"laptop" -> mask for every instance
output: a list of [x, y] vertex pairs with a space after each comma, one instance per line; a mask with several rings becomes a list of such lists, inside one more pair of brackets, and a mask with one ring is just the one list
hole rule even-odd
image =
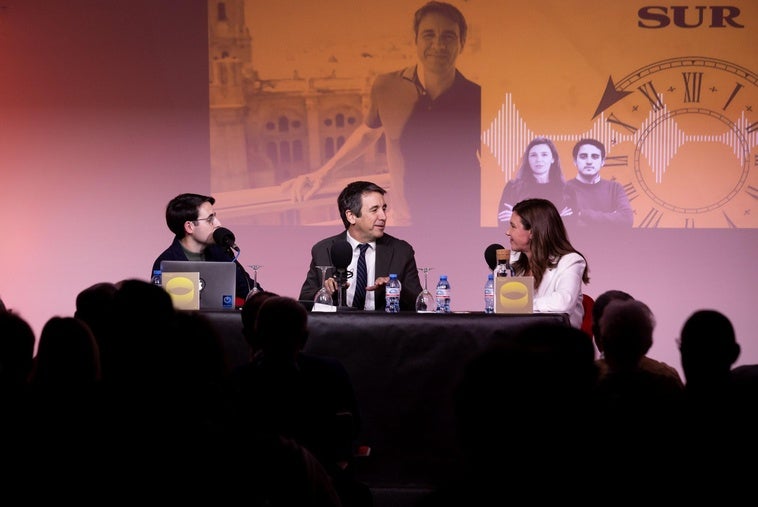
[[[162, 278], [171, 278], [172, 273], [198, 273], [198, 287], [193, 288], [199, 295], [199, 310], [233, 310], [235, 306], [236, 280], [236, 266], [234, 262], [203, 261], [181, 261], [163, 260], [161, 264]], [[191, 280], [188, 276], [184, 278]], [[167, 289], [171, 295], [171, 290]]]

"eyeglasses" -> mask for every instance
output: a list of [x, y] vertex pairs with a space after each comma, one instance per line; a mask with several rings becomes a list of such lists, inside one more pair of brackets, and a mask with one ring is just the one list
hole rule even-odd
[[207, 217], [203, 218], [199, 218], [193, 221], [195, 222], [206, 221], [209, 225], [213, 223], [216, 219], [216, 213], [212, 213]]

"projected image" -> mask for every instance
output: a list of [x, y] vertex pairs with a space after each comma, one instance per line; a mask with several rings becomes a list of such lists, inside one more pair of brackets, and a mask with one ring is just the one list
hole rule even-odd
[[[271, 225], [340, 225], [335, 197], [349, 180], [370, 180], [386, 188], [392, 226], [505, 227], [514, 199], [550, 195], [570, 228], [755, 228], [758, 222], [758, 82], [757, 69], [745, 67], [755, 61], [755, 48], [744, 44], [749, 1], [739, 0], [732, 7], [672, 8], [593, 3], [594, 16], [606, 22], [581, 31], [583, 11], [572, 2], [547, 1], [542, 7], [518, 1], [473, 0], [452, 2], [442, 11], [420, 9], [425, 4], [393, 0], [382, 2], [331, 0], [314, 4], [299, 1], [209, 0], [211, 189], [226, 220], [232, 224]], [[532, 141], [539, 137], [551, 146], [563, 180], [539, 178], [527, 163]], [[582, 139], [594, 139], [603, 155], [597, 168], [589, 157], [578, 162], [573, 150]], [[519, 23], [508, 14], [518, 8]]]
[[[391, 224], [401, 226], [431, 224], [451, 217], [479, 227], [481, 88], [458, 68], [458, 61], [466, 58], [472, 36], [463, 12], [450, 4], [436, 2], [414, 6], [398, 1], [382, 5], [384, 20], [375, 20], [373, 32], [354, 19], [355, 27], [339, 16], [355, 16], [355, 9], [339, 2], [308, 6], [296, 2], [307, 26], [289, 27], [288, 33], [298, 37], [283, 44], [270, 26], [292, 21], [290, 2], [211, 2], [211, 84], [212, 192], [225, 207], [223, 216], [247, 219], [247, 223], [317, 225], [342, 223], [337, 216], [336, 196], [348, 181], [360, 179], [372, 181], [386, 188]], [[275, 59], [263, 47], [268, 37], [275, 37]], [[464, 209], [443, 204], [458, 202], [468, 203]]]

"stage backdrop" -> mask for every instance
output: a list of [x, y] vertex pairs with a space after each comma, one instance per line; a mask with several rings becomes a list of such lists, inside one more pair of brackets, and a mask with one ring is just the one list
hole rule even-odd
[[[244, 265], [260, 264], [259, 280], [266, 289], [297, 297], [313, 242], [342, 228], [336, 213], [336, 195], [346, 181], [368, 177], [388, 187], [391, 210], [388, 232], [413, 243], [419, 266], [433, 267], [429, 283], [446, 273], [452, 282], [454, 311], [481, 310], [486, 270], [482, 252], [491, 243], [508, 244], [497, 218], [503, 188], [514, 176], [528, 141], [542, 135], [556, 143], [565, 179], [576, 176], [570, 148], [583, 136], [603, 141], [609, 155], [600, 176], [621, 183], [633, 210], [633, 226], [606, 230], [571, 225], [571, 241], [589, 258], [591, 282], [584, 291], [595, 296], [607, 289], [623, 289], [649, 304], [658, 318], [653, 355], [679, 368], [675, 339], [684, 320], [697, 308], [719, 308], [734, 321], [743, 350], [739, 363], [758, 363], [753, 289], [758, 279], [751, 254], [758, 245], [756, 161], [758, 4], [742, 0], [716, 6], [688, 2], [654, 7], [642, 2], [562, 1], [528, 2], [471, 0], [456, 3], [468, 20], [469, 34], [457, 62], [460, 72], [482, 87], [478, 167], [461, 167], [459, 188], [442, 187], [434, 170], [423, 175], [428, 189], [410, 217], [395, 216], [395, 195], [384, 141], [342, 171], [331, 175], [312, 199], [293, 202], [286, 181], [317, 169], [342, 146], [367, 113], [372, 82], [377, 75], [416, 64], [412, 19], [418, 2], [281, 1], [133, 0], [94, 1], [6, 0], [0, 7], [0, 191], [7, 224], [0, 251], [0, 297], [39, 329], [51, 315], [72, 315], [75, 295], [93, 282], [148, 276], [153, 259], [172, 241], [163, 219], [166, 202], [180, 192], [213, 193], [222, 223], [236, 233]], [[473, 180], [479, 191], [466, 194]]]

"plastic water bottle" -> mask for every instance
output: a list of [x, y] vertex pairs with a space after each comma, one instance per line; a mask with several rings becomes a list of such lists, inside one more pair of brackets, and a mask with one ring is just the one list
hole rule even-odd
[[385, 298], [386, 302], [385, 309], [386, 313], [399, 313], [400, 309], [401, 282], [397, 279], [397, 274], [389, 274], [389, 281], [386, 285], [386, 291]]
[[489, 273], [484, 288], [484, 293], [485, 313], [494, 313], [494, 295], [495, 291], [494, 286], [494, 278], [493, 273]]
[[436, 313], [451, 313], [450, 302], [451, 296], [450, 292], [451, 288], [447, 275], [441, 275], [436, 288]]
[[160, 286], [162, 285], [162, 281], [161, 270], [153, 270], [153, 273], [151, 278], [151, 282], [155, 285]]

